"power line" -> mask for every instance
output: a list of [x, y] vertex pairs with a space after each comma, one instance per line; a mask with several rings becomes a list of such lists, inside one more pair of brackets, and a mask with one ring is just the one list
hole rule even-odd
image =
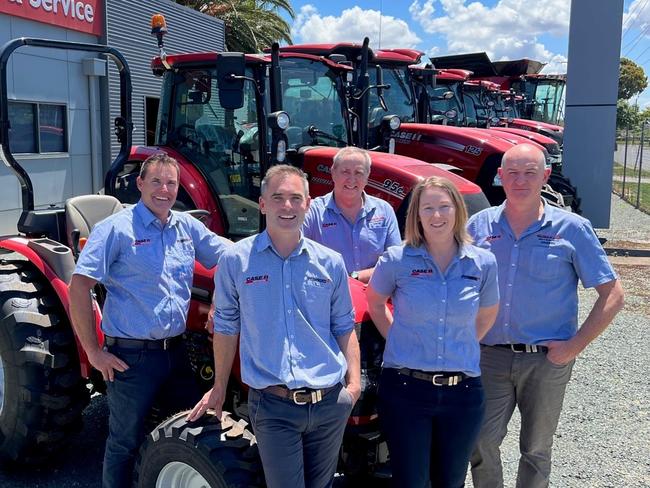
[[639, 55], [634, 58], [634, 61], [638, 60], [640, 58], [649, 50], [650, 50], [650, 45], [644, 49]]
[[632, 15], [632, 8], [628, 13], [628, 17], [623, 24], [623, 31], [622, 40], [623, 40], [631, 28], [640, 17], [640, 15], [647, 5], [648, 0], [644, 0], [642, 5], [640, 0], [635, 6], [637, 8], [636, 17], [631, 21], [627, 27], [624, 25], [633, 18]]
[[647, 33], [650, 28], [650, 24], [645, 24], [645, 26], [643, 30], [639, 32], [639, 33], [632, 42], [630, 47], [630, 43], [628, 43], [628, 47], [624, 47], [624, 50], [627, 49], [624, 54], [626, 57], [636, 45], [642, 37], [643, 36]]

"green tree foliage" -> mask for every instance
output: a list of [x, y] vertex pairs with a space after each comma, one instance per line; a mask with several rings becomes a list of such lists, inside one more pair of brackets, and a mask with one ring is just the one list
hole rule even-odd
[[627, 100], [640, 93], [648, 86], [648, 80], [642, 67], [641, 67], [628, 58], [621, 58], [620, 63], [620, 71], [618, 91], [618, 98], [621, 99]]
[[288, 23], [280, 16], [283, 11], [292, 19], [295, 15], [289, 0], [176, 0], [178, 3], [223, 20], [226, 28], [226, 47], [228, 51], [250, 53], [255, 53], [271, 46], [273, 42], [283, 42], [291, 44], [291, 29]]
[[617, 103], [617, 129], [621, 130], [637, 128], [643, 120], [637, 106], [631, 105], [625, 100], [619, 99]]

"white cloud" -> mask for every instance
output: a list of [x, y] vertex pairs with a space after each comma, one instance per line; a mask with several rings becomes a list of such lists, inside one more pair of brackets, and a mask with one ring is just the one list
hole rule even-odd
[[[291, 32], [294, 43], [362, 42], [364, 37], [369, 37], [371, 47], [378, 47], [380, 18], [380, 12], [375, 10], [364, 10], [357, 6], [342, 11], [340, 16], [322, 16], [314, 5], [304, 5], [300, 10], [294, 21]], [[409, 27], [405, 21], [391, 16], [382, 15], [381, 20], [381, 47], [386, 48], [396, 47], [413, 48], [422, 41]]]
[[[528, 57], [548, 63], [558, 55], [548, 50], [537, 38], [543, 35], [567, 36], [569, 27], [570, 2], [566, 0], [500, 0], [491, 8], [477, 1], [469, 2], [465, 0], [414, 0], [408, 9], [413, 19], [418, 22], [425, 32], [445, 37], [447, 41], [447, 53], [452, 54], [484, 51], [494, 60]], [[437, 2], [442, 8], [442, 15], [435, 16]]]

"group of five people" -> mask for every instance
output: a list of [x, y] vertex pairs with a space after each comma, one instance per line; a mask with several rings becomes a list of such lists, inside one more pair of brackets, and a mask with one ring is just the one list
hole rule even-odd
[[[507, 198], [503, 205], [482, 211], [469, 219], [460, 193], [447, 179], [434, 177], [421, 181], [412, 192], [402, 241], [394, 211], [387, 203], [364, 193], [370, 172], [370, 156], [358, 148], [340, 149], [331, 168], [333, 192], [310, 201], [306, 176], [297, 168], [284, 165], [271, 167], [261, 182], [260, 211], [266, 218], [266, 230], [234, 244], [209, 232], [199, 221], [171, 210], [178, 190], [179, 165], [166, 155], [156, 155], [143, 163], [138, 180], [141, 202], [97, 224], [82, 252], [70, 285], [72, 322], [89, 359], [108, 381], [109, 429], [102, 479], [105, 487], [130, 486], [136, 452], [144, 436], [143, 419], [165, 383], [182, 381], [188, 370], [181, 339], [188, 311], [194, 259], [207, 267], [219, 264], [215, 277], [213, 336], [215, 382], [187, 416], [193, 422], [211, 408], [221, 415], [234, 357], [239, 349], [241, 379], [248, 387], [249, 417], [257, 442], [268, 487], [331, 487], [347, 418], [361, 393], [360, 358], [348, 277], [365, 282], [370, 317], [386, 342], [379, 385], [379, 418], [388, 444], [394, 485], [409, 487], [462, 487], [470, 461], [476, 487], [503, 487], [499, 448], [516, 405], [522, 416], [517, 487], [549, 486], [552, 441], [575, 357], [607, 327], [623, 304], [622, 289], [587, 219], [550, 207], [539, 195], [549, 175], [542, 152], [527, 144], [507, 151], [499, 171]], [[100, 281], [108, 291], [103, 313], [104, 348], [97, 341], [90, 290]], [[586, 287], [595, 287], [599, 296], [586, 320], [577, 327], [577, 279]]]

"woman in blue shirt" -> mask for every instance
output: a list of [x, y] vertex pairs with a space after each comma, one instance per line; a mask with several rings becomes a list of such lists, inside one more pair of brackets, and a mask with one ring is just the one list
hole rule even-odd
[[[389, 248], [379, 260], [367, 290], [370, 315], [386, 342], [379, 388], [379, 413], [391, 456], [394, 485], [407, 488], [432, 487], [458, 487], [464, 484], [469, 458], [478, 435], [484, 412], [484, 394], [480, 379], [480, 340], [492, 325], [498, 310], [497, 265], [493, 254], [472, 245], [466, 229], [467, 211], [459, 191], [445, 178], [431, 177], [415, 186], [407, 213], [404, 245]], [[393, 305], [392, 313], [386, 304], [390, 297]]]

